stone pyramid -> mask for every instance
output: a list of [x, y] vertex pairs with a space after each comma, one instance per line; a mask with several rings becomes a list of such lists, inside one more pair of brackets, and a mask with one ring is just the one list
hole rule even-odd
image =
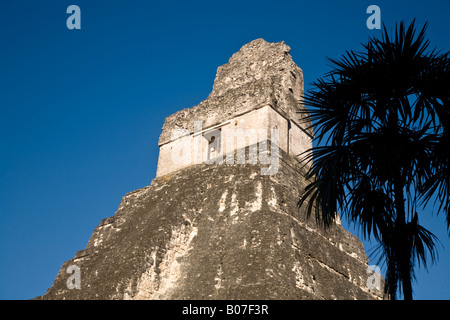
[[159, 141], [160, 151], [157, 175], [148, 186], [125, 195], [115, 215], [103, 220], [95, 229], [85, 249], [63, 264], [51, 288], [37, 299], [308, 299], [383, 299], [382, 290], [368, 286], [368, 260], [361, 242], [338, 223], [325, 230], [312, 219], [307, 219], [304, 211], [295, 206], [306, 184], [305, 173], [307, 169], [298, 160], [299, 154], [311, 147], [313, 133], [299, 117], [298, 111], [303, 107], [300, 102], [303, 91], [303, 74], [290, 55], [290, 47], [283, 42], [271, 44], [260, 38], [245, 45], [229, 59], [228, 63], [219, 67], [211, 94], [197, 106], [179, 111], [166, 118]]

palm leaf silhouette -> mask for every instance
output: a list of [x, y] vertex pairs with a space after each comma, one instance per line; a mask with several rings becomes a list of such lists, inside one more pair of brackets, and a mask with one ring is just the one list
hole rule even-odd
[[428, 259], [434, 263], [438, 257], [436, 246], [438, 240], [433, 234], [418, 223], [418, 212], [432, 200], [439, 203], [437, 211], [445, 214], [450, 232], [450, 175], [449, 171], [450, 87], [450, 63], [449, 54], [429, 49], [430, 43], [425, 37], [427, 23], [416, 33], [414, 20], [407, 28], [402, 21], [396, 28], [392, 37], [384, 24], [381, 39], [371, 37], [360, 52], [347, 51], [340, 59], [327, 59], [333, 69], [314, 82], [301, 101], [309, 108], [300, 112], [305, 123], [314, 129], [318, 146], [304, 152], [302, 161], [311, 164], [307, 177], [310, 181], [298, 203], [298, 207], [306, 207], [307, 216], [315, 215], [317, 220], [327, 226], [333, 222], [339, 210], [351, 222], [359, 226], [364, 237], [373, 238], [380, 244], [376, 250], [386, 267], [386, 291], [393, 300], [400, 289], [406, 299], [412, 299], [412, 283], [415, 263], [427, 267]]

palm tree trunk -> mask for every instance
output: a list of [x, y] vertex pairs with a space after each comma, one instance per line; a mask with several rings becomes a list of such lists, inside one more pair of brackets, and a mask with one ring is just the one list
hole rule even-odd
[[411, 258], [411, 252], [406, 230], [406, 222], [405, 203], [403, 191], [403, 184], [401, 183], [402, 179], [396, 179], [396, 183], [394, 185], [396, 216], [395, 224], [397, 243], [398, 247], [397, 252], [398, 257], [397, 262], [399, 266], [399, 275], [403, 290], [404, 300], [412, 300]]

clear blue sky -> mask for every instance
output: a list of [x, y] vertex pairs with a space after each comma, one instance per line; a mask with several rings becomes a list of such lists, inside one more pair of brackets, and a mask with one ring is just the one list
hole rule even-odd
[[[414, 17], [421, 26], [427, 19], [430, 23], [428, 36], [434, 46], [450, 51], [450, 0], [408, 1], [184, 1], [154, 1], [42, 0], [38, 1], [2, 0], [0, 4], [0, 273], [0, 299], [28, 299], [43, 294], [52, 283], [63, 262], [85, 247], [92, 232], [101, 219], [114, 215], [122, 198], [126, 193], [150, 184], [155, 175], [158, 153], [157, 142], [165, 117], [183, 108], [194, 106], [207, 97], [211, 90], [217, 67], [227, 62], [229, 57], [246, 43], [260, 37], [272, 42], [284, 41], [289, 45], [295, 62], [303, 69], [306, 86], [329, 69], [324, 57], [339, 57], [347, 49], [359, 49], [370, 35], [379, 35], [379, 31], [366, 29], [366, 8], [373, 3], [381, 7], [381, 20], [389, 26], [400, 20], [411, 21]], [[435, 217], [430, 214], [422, 216], [421, 221], [439, 236], [445, 250], [440, 249], [440, 261], [426, 272], [420, 271], [414, 285], [415, 299], [450, 299], [450, 243], [442, 216]], [[81, 30], [67, 30], [67, 6], [75, 4], [81, 8]], [[366, 249], [372, 246], [365, 241]]]

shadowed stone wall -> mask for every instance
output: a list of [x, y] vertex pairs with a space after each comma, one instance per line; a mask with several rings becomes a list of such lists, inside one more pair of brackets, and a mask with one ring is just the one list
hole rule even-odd
[[[304, 173], [295, 159], [281, 152], [278, 174], [262, 176], [258, 165], [233, 165], [199, 164], [153, 180], [151, 185], [127, 194], [123, 199], [115, 215], [102, 221], [95, 229], [85, 250], [79, 251], [74, 258], [64, 263], [53, 285], [41, 299], [381, 299], [382, 291], [367, 289], [367, 258], [361, 242], [338, 224], [324, 231], [313, 219], [306, 219], [305, 214], [296, 207], [300, 191], [305, 185]], [[81, 289], [67, 289], [67, 269], [70, 265], [79, 266], [81, 273]]]

